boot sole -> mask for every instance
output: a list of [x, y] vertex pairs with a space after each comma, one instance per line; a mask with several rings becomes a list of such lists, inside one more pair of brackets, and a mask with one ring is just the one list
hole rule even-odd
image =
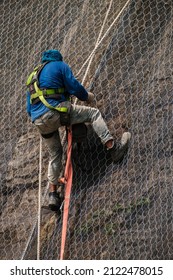
[[123, 146], [129, 142], [131, 138], [131, 133], [129, 132], [124, 132], [121, 139], [121, 145]]
[[53, 204], [49, 204], [49, 209], [53, 211], [59, 211], [60, 210], [60, 206], [55, 205]]

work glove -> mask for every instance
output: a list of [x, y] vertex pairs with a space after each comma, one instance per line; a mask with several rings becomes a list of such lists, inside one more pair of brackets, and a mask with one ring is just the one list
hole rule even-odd
[[87, 101], [88, 103], [92, 103], [94, 100], [94, 94], [92, 92], [88, 92], [88, 97]]

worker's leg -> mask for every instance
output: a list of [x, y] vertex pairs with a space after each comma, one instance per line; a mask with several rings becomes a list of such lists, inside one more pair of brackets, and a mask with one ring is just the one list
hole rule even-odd
[[49, 153], [49, 157], [48, 174], [48, 178], [49, 182], [53, 185], [57, 185], [58, 184], [58, 180], [62, 166], [62, 148], [58, 131], [55, 131], [52, 136], [48, 138], [44, 138], [45, 136], [44, 134], [43, 137], [43, 141], [47, 147]]
[[98, 109], [86, 106], [74, 105], [72, 105], [71, 108], [71, 112], [70, 116], [71, 124], [81, 123], [85, 123], [86, 122], [91, 123], [94, 130], [98, 136], [101, 140], [103, 144], [104, 144], [110, 140], [113, 140], [113, 138], [109, 131], [107, 126], [101, 115], [100, 111]]
[[85, 106], [73, 105], [72, 104], [71, 113], [71, 124], [79, 123], [84, 122], [88, 122], [92, 124], [93, 128], [97, 134], [100, 138], [102, 142], [106, 147], [109, 151], [114, 162], [115, 163], [120, 162], [123, 158], [126, 153], [127, 153], [129, 141], [132, 135], [128, 132], [123, 133], [122, 138], [120, 143], [115, 143], [112, 136], [109, 131], [105, 122], [103, 119], [101, 114], [99, 110], [95, 108]]
[[[49, 154], [48, 176], [49, 186], [49, 206], [54, 210], [59, 207], [60, 202], [56, 192], [56, 188], [58, 183], [58, 180], [62, 166], [62, 147], [59, 134], [58, 128], [60, 125], [59, 117], [59, 113], [54, 113], [50, 112], [41, 117], [35, 121], [35, 124], [42, 136], [43, 142], [47, 147]], [[55, 131], [53, 130], [58, 129]]]
[[38, 129], [42, 136], [43, 141], [46, 146], [47, 146], [49, 154], [49, 158], [48, 175], [48, 179], [51, 184], [57, 185], [60, 172], [60, 171], [62, 167], [62, 148], [58, 129], [60, 126], [59, 113], [57, 112], [49, 111], [49, 112], [45, 114], [36, 120], [34, 123]]

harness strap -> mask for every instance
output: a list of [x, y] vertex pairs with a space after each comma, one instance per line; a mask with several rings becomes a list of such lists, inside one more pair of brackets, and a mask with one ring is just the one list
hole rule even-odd
[[[56, 89], [43, 89], [42, 91], [40, 88], [38, 93], [38, 89], [34, 94], [33, 92], [30, 96], [31, 104], [32, 102], [32, 101], [40, 96], [42, 96], [42, 95], [46, 98], [52, 98], [59, 94], [60, 95], [65, 93], [65, 89], [63, 88], [60, 88]], [[35, 81], [34, 86], [35, 90], [36, 90], [35, 86], [35, 82], [37, 84]]]
[[43, 104], [47, 107], [52, 110], [56, 110], [60, 112], [66, 112], [64, 113], [68, 112], [68, 108], [64, 107], [54, 107], [49, 104], [46, 100], [43, 95], [43, 91], [39, 89], [38, 85], [37, 87], [37, 82], [34, 82], [34, 87], [38, 97]]
[[[38, 78], [41, 71], [44, 67], [45, 65], [49, 63], [50, 62], [46, 62], [42, 64], [41, 64], [34, 68], [34, 70], [29, 76], [27, 80], [26, 84], [29, 89], [30, 95], [30, 103], [32, 104], [36, 104], [40, 99], [44, 104], [44, 105], [50, 108], [48, 102], [46, 102], [45, 98], [51, 98], [59, 100], [62, 99], [62, 95], [66, 95], [67, 99], [69, 97], [65, 90], [65, 88], [49, 89], [40, 89], [39, 87], [39, 83]], [[40, 98], [41, 96], [41, 100]], [[52, 107], [51, 109], [53, 109]]]

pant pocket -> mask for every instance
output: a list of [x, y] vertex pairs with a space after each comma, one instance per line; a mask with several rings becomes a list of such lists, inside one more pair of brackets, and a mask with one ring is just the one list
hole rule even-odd
[[34, 123], [37, 128], [41, 134], [48, 134], [58, 130], [58, 129], [61, 125], [60, 124], [60, 116], [58, 112], [50, 111], [48, 112], [36, 120], [35, 121]]

